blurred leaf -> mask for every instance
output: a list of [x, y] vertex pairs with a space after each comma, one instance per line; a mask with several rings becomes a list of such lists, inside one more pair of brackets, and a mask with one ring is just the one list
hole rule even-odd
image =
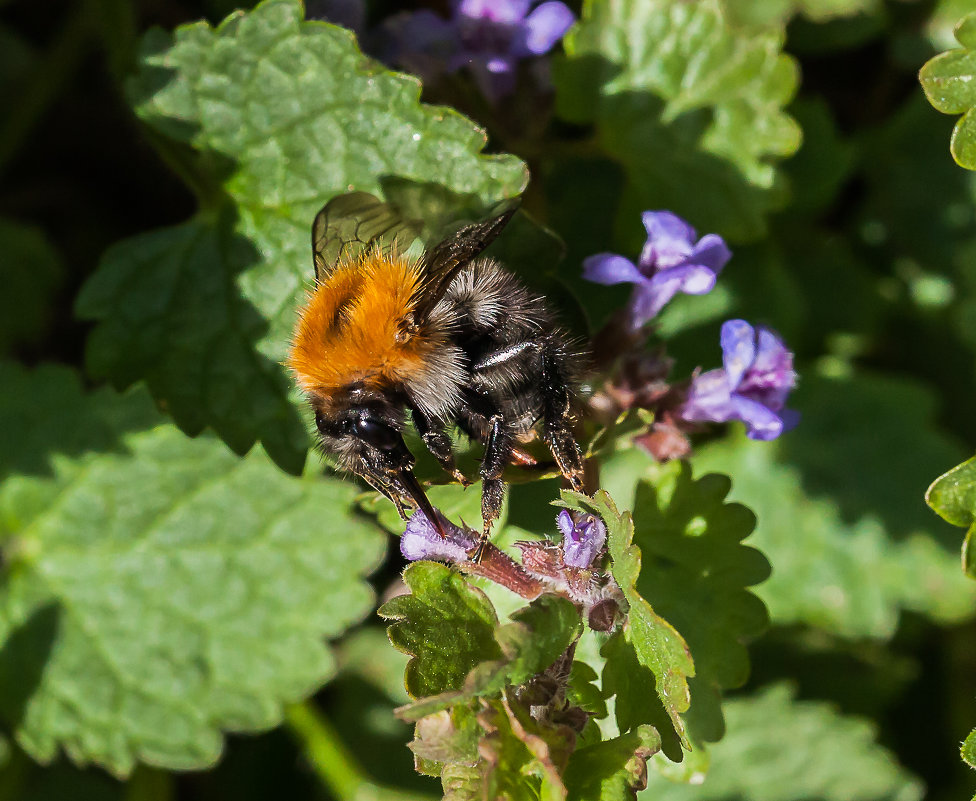
[[60, 256], [48, 242], [40, 229], [5, 218], [0, 218], [0, 250], [3, 254], [3, 290], [0, 294], [0, 356], [9, 354], [14, 348], [33, 341], [42, 334], [53, 312], [53, 296], [63, 279], [63, 269]]
[[[805, 623], [848, 637], [892, 637], [902, 608], [916, 610], [945, 622], [969, 617], [976, 608], [976, 591], [958, 569], [958, 558], [923, 533], [916, 532], [898, 540], [891, 539], [878, 517], [878, 510], [869, 510], [849, 523], [843, 519], [837, 505], [830, 496], [814, 496], [805, 491], [800, 471], [777, 460], [779, 444], [750, 441], [738, 431], [697, 451], [693, 461], [696, 473], [720, 471], [733, 477], [732, 498], [745, 503], [756, 512], [758, 523], [752, 543], [766, 555], [773, 567], [772, 577], [757, 589], [776, 624]], [[887, 475], [896, 475], [881, 465], [879, 469]]]
[[842, 715], [822, 702], [794, 701], [790, 688], [780, 685], [765, 688], [754, 696], [734, 699], [724, 705], [728, 728], [727, 737], [710, 748], [712, 759], [707, 779], [700, 786], [674, 784], [652, 774], [647, 790], [639, 797], [649, 799], [665, 797], [672, 801], [709, 801], [723, 799], [742, 801], [790, 801], [815, 798], [830, 801], [914, 801], [922, 797], [923, 786], [898, 764], [890, 753], [877, 744], [875, 728], [861, 719]]
[[971, 111], [976, 104], [976, 88], [972, 85], [976, 74], [976, 55], [972, 52], [976, 44], [976, 11], [959, 21], [954, 30], [955, 36], [962, 48], [952, 49], [929, 60], [922, 68], [919, 75], [922, 87], [929, 101], [938, 111], [948, 114], [963, 114], [954, 129], [950, 145], [952, 156], [959, 165], [969, 169], [976, 169], [976, 115]]
[[[51, 450], [49, 476], [9, 475], [0, 487], [0, 533], [4, 540], [5, 579], [0, 600], [0, 680], [5, 688], [0, 714], [29, 755], [46, 763], [62, 748], [77, 763], [95, 762], [122, 776], [138, 761], [171, 768], [199, 768], [214, 764], [222, 748], [221, 730], [252, 731], [273, 727], [282, 720], [282, 704], [306, 697], [334, 673], [334, 660], [324, 642], [361, 618], [372, 605], [372, 591], [360, 577], [379, 562], [385, 541], [372, 525], [351, 512], [355, 488], [335, 478], [311, 475], [296, 479], [282, 474], [259, 452], [240, 460], [210, 436], [190, 440], [154, 413], [143, 388], [120, 395], [98, 393], [98, 414], [75, 380], [57, 380], [68, 370], [51, 368], [36, 374], [6, 370], [5, 393], [23, 403], [52, 408], [73, 428], [117, 429], [118, 449], [77, 455]], [[0, 408], [0, 429], [13, 447], [0, 453], [0, 471], [11, 453], [14, 465], [35, 437], [14, 403]], [[43, 395], [54, 387], [69, 390], [54, 397]], [[134, 418], [147, 421], [142, 429], [132, 427]]]
[[610, 740], [576, 750], [571, 756], [564, 775], [569, 801], [627, 801], [635, 797], [635, 791], [643, 789], [647, 783], [647, 759], [659, 749], [659, 737], [651, 726], [639, 726], [633, 731]]
[[838, 506], [846, 522], [854, 522], [869, 514], [879, 516], [892, 539], [899, 540], [921, 531], [934, 535], [947, 549], [956, 547], [954, 539], [944, 527], [936, 527], [920, 499], [934, 475], [964, 457], [965, 451], [934, 423], [938, 400], [928, 386], [914, 380], [863, 372], [852, 378], [832, 378], [806, 373], [789, 403], [804, 414], [799, 425], [782, 437], [779, 447], [782, 460], [796, 466], [801, 473], [805, 490], [812, 496], [828, 496]]
[[512, 156], [480, 156], [485, 134], [452, 110], [420, 105], [418, 80], [391, 73], [361, 55], [350, 32], [332, 26], [303, 22], [300, 0], [268, 0], [249, 13], [235, 13], [215, 29], [201, 23], [184, 26], [171, 36], [154, 31], [145, 38], [140, 70], [129, 87], [133, 103], [159, 146], [201, 197], [201, 213], [191, 223], [129, 239], [112, 249], [77, 301], [79, 315], [99, 321], [89, 344], [89, 367], [123, 386], [143, 376], [182, 428], [192, 434], [210, 425], [239, 453], [259, 438], [278, 464], [299, 471], [309, 439], [294, 407], [287, 399], [288, 383], [281, 366], [303, 291], [313, 276], [308, 241], [313, 215], [333, 195], [355, 189], [382, 195], [384, 183], [403, 196], [403, 182], [435, 186], [478, 198], [484, 205], [518, 194], [526, 180], [525, 167]]
[[384, 693], [393, 701], [401, 704], [410, 701], [404, 687], [404, 676], [408, 661], [407, 656], [391, 646], [388, 636], [381, 628], [371, 626], [358, 629], [343, 639], [337, 648], [337, 659], [340, 672], [353, 674], [362, 678]]
[[973, 547], [974, 532], [976, 532], [976, 457], [955, 467], [933, 482], [926, 492], [925, 500], [934, 511], [951, 524], [967, 528], [963, 549], [963, 567], [970, 577], [976, 578], [976, 554]]
[[624, 216], [649, 208], [670, 208], [702, 229], [739, 239], [755, 237], [763, 233], [765, 212], [774, 204], [775, 159], [793, 154], [800, 145], [800, 128], [782, 109], [797, 89], [797, 65], [781, 52], [783, 34], [736, 31], [726, 20], [719, 0], [690, 3], [675, 0], [623, 1], [615, 3], [586, 2], [581, 22], [564, 39], [567, 57], [554, 63], [558, 113], [572, 122], [595, 122], [600, 145], [623, 165], [629, 179], [629, 198]]
[[822, 22], [838, 17], [849, 16], [876, 11], [883, 6], [879, 0], [722, 0], [731, 19], [735, 24], [762, 27], [773, 27], [785, 25], [795, 15], [802, 14], [813, 22]]
[[407, 690], [414, 699], [460, 689], [468, 673], [476, 666], [487, 660], [496, 660], [503, 654], [494, 636], [498, 621], [491, 604], [481, 591], [468, 585], [462, 576], [445, 565], [433, 562], [414, 562], [404, 570], [403, 580], [411, 592], [391, 599], [378, 610], [380, 615], [394, 621], [388, 628], [390, 640], [396, 648], [413, 657], [407, 665], [405, 680]]
[[[581, 626], [579, 611], [567, 598], [554, 595], [542, 595], [527, 606], [510, 616], [513, 622], [497, 627], [494, 636], [501, 653], [494, 657], [485, 657], [469, 673], [461, 686], [448, 688], [399, 709], [398, 714], [403, 720], [414, 720], [478, 697], [496, 696], [508, 686], [516, 686], [543, 672], [579, 637]], [[388, 615], [388, 603], [380, 611]], [[478, 655], [489, 651], [486, 645]], [[425, 646], [429, 648], [434, 644], [428, 641]]]

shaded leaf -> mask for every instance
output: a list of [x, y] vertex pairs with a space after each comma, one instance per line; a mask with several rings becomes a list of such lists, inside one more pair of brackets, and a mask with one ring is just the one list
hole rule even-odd
[[0, 355], [9, 354], [13, 348], [33, 341], [42, 333], [52, 313], [52, 297], [63, 277], [63, 269], [59, 255], [47, 241], [40, 229], [0, 217], [0, 250], [3, 254], [3, 290], [0, 294]]
[[727, 737], [710, 748], [712, 767], [701, 785], [676, 785], [652, 773], [641, 798], [653, 799], [665, 796], [669, 799], [707, 801], [714, 799], [747, 799], [751, 801], [790, 801], [794, 799], [815, 798], [825, 801], [915, 801], [922, 796], [922, 785], [895, 761], [893, 756], [876, 742], [876, 732], [873, 726], [861, 719], [842, 715], [823, 702], [794, 701], [792, 692], [786, 685], [767, 687], [753, 696], [728, 701], [724, 706], [728, 729]]
[[[95, 762], [122, 776], [139, 761], [170, 768], [199, 768], [213, 764], [222, 748], [222, 730], [256, 731], [280, 724], [283, 704], [312, 694], [334, 671], [334, 660], [323, 639], [336, 636], [370, 609], [373, 595], [361, 576], [378, 563], [386, 543], [374, 526], [351, 511], [355, 488], [335, 478], [310, 475], [298, 479], [284, 475], [259, 452], [240, 460], [212, 437], [190, 440], [155, 413], [142, 387], [120, 396], [102, 391], [94, 404], [64, 368], [49, 368], [36, 374], [8, 370], [4, 389], [22, 404], [55, 407], [68, 426], [116, 435], [114, 448], [102, 452], [50, 451], [47, 475], [9, 474], [0, 487], [0, 533], [4, 541], [4, 580], [0, 601], [0, 677], [5, 688], [0, 713], [22, 747], [37, 760], [48, 762], [62, 749], [77, 763]], [[37, 434], [24, 428], [16, 403], [0, 407], [0, 427], [14, 447], [0, 452], [0, 466], [11, 456], [15, 465]]]
[[718, 0], [690, 3], [673, 0], [624, 0], [614, 3], [586, 2], [581, 21], [564, 39], [567, 58], [554, 64], [558, 113], [575, 122], [594, 122], [602, 147], [623, 165], [628, 177], [628, 198], [624, 204], [631, 209], [668, 208], [692, 221], [698, 227], [739, 239], [758, 236], [764, 229], [764, 214], [774, 203], [775, 159], [793, 154], [800, 145], [800, 128], [782, 109], [797, 89], [796, 64], [781, 52], [783, 34], [736, 30], [730, 25]]

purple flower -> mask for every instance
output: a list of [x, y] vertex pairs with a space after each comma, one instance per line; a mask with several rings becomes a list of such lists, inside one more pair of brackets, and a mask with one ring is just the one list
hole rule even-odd
[[532, 0], [454, 0], [451, 18], [446, 20], [429, 11], [405, 12], [390, 18], [385, 27], [391, 41], [386, 59], [428, 80], [444, 72], [451, 73], [468, 67], [485, 96], [494, 102], [511, 93], [515, 89], [516, 69], [519, 60], [545, 54], [560, 40], [576, 19], [569, 8], [557, 0], [548, 0], [530, 11]]
[[637, 330], [654, 317], [679, 291], [689, 294], [706, 294], [714, 287], [717, 276], [732, 255], [723, 239], [715, 234], [708, 234], [696, 241], [696, 232], [688, 223], [669, 211], [647, 211], [641, 216], [648, 235], [637, 265], [618, 254], [602, 253], [584, 259], [582, 277], [601, 284], [634, 283], [635, 287], [628, 311], [632, 329]]
[[607, 532], [604, 522], [592, 514], [572, 512], [563, 508], [556, 517], [557, 526], [563, 535], [563, 563], [569, 567], [588, 568], [601, 551], [606, 541]]
[[401, 554], [410, 561], [429, 559], [457, 563], [466, 561], [468, 552], [477, 545], [476, 535], [469, 530], [457, 526], [439, 514], [442, 526], [447, 536], [442, 537], [432, 523], [419, 508], [410, 517], [400, 543]]
[[758, 440], [771, 440], [798, 423], [799, 414], [784, 408], [787, 397], [796, 384], [796, 377], [792, 363], [793, 356], [776, 334], [762, 326], [755, 329], [744, 320], [731, 320], [724, 323], [721, 330], [721, 341], [724, 368], [713, 370], [697, 376], [692, 381], [687, 398], [677, 411], [679, 417], [692, 422], [741, 420], [747, 425], [747, 437]]

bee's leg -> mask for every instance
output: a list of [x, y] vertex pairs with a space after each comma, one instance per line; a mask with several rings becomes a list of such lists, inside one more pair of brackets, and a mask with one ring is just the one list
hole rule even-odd
[[547, 345], [542, 352], [542, 392], [543, 406], [542, 413], [544, 438], [562, 474], [576, 491], [582, 491], [584, 470], [581, 451], [571, 431], [572, 411], [569, 387], [559, 363], [559, 358], [553, 351], [552, 347]]
[[504, 484], [502, 480], [503, 471], [511, 459], [514, 437], [502, 414], [497, 412], [488, 419], [488, 433], [485, 443], [485, 449], [480, 472], [482, 479], [482, 506], [483, 532], [473, 561], [480, 561], [489, 539], [493, 522], [499, 517], [504, 497]]
[[458, 469], [455, 462], [451, 440], [445, 432], [442, 425], [426, 416], [419, 409], [411, 409], [413, 424], [424, 442], [428, 450], [438, 461], [441, 465], [453, 478], [464, 486], [471, 484]]

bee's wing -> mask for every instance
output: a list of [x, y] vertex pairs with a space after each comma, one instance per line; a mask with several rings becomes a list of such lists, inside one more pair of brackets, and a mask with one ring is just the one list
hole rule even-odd
[[323, 281], [337, 265], [359, 256], [363, 251], [374, 243], [389, 247], [395, 240], [403, 250], [419, 235], [420, 227], [417, 223], [405, 220], [395, 207], [366, 192], [353, 192], [332, 198], [316, 215], [312, 229], [312, 245], [315, 276], [318, 282]]
[[422, 261], [426, 282], [426, 287], [423, 299], [418, 309], [418, 315], [421, 319], [428, 314], [442, 297], [453, 280], [465, 265], [487, 248], [498, 236], [514, 214], [519, 205], [519, 200], [506, 201], [502, 211], [485, 221], [465, 226], [426, 252]]

